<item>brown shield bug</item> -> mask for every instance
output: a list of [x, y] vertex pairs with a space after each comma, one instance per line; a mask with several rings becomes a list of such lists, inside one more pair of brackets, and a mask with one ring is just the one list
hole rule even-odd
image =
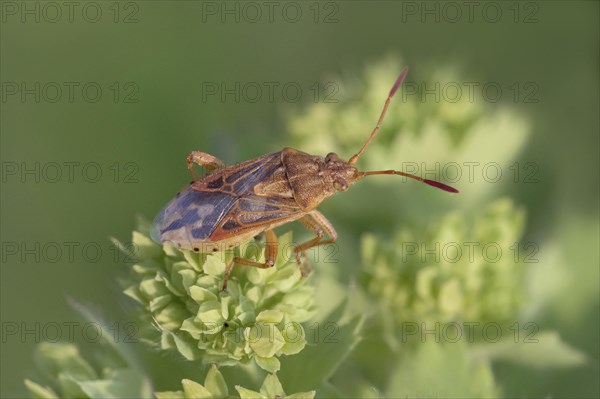
[[[239, 257], [235, 257], [227, 269], [224, 280], [224, 289], [234, 264], [265, 268], [272, 267], [275, 263], [278, 251], [278, 242], [273, 228], [298, 220], [317, 236], [295, 247], [294, 253], [300, 266], [300, 255], [310, 248], [336, 242], [338, 235], [330, 222], [316, 209], [322, 201], [339, 191], [344, 192], [352, 185], [367, 176], [380, 174], [399, 175], [414, 179], [443, 190], [455, 193], [459, 191], [445, 184], [395, 170], [359, 171], [354, 165], [378, 132], [390, 102], [408, 72], [406, 67], [400, 74], [390, 91], [376, 126], [360, 150], [346, 162], [333, 152], [324, 157], [311, 155], [292, 148], [286, 148], [234, 166], [226, 166], [223, 162], [211, 155], [196, 151], [191, 152], [187, 159], [187, 164], [194, 180], [173, 198], [155, 218], [152, 230], [152, 238], [159, 243], [168, 243], [182, 249], [201, 253], [214, 252], [234, 247], [262, 232], [266, 232], [265, 262], [261, 263]], [[194, 163], [206, 168], [208, 175], [196, 179], [193, 170]]]

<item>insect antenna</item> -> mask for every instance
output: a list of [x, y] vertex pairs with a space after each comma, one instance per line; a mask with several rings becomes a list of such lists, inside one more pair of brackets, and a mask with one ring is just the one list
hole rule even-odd
[[458, 193], [459, 191], [452, 187], [442, 183], [432, 180], [422, 178], [418, 176], [399, 171], [393, 170], [383, 170], [381, 171], [376, 171], [358, 172], [357, 179], [360, 179], [366, 176], [373, 175], [383, 174], [404, 176], [424, 183], [448, 192], [454, 193]]
[[401, 72], [390, 91], [385, 103], [383, 109], [376, 126], [360, 150], [354, 155], [349, 159], [348, 163], [353, 164], [357, 162], [359, 158], [376, 135], [378, 132], [385, 115], [390, 102], [392, 98], [402, 83], [408, 72], [408, 67], [405, 67]]
[[[392, 98], [400, 87], [408, 72], [408, 67], [405, 67], [401, 72], [392, 87], [386, 100], [377, 124], [366, 141], [358, 152], [349, 159], [348, 163], [352, 165], [357, 162], [360, 157], [378, 132], [380, 128], [388, 107]], [[418, 176], [395, 170], [384, 170], [380, 171], [376, 171], [358, 172], [357, 176], [357, 180], [370, 175], [384, 174], [393, 175], [398, 175], [410, 178], [424, 183], [442, 190], [453, 193], [458, 193], [459, 191], [452, 187], [437, 181], [422, 178]]]

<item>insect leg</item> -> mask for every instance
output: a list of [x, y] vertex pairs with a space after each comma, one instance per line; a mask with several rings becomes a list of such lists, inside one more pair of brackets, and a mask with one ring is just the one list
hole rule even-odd
[[227, 287], [227, 282], [235, 264], [239, 264], [241, 265], [262, 268], [270, 268], [275, 264], [278, 254], [278, 240], [273, 230], [269, 230], [265, 232], [266, 238], [266, 244], [264, 252], [265, 262], [261, 263], [238, 257], [235, 257], [228, 266], [225, 272], [223, 287], [223, 291], [225, 291]]
[[[325, 217], [325, 216], [316, 210], [313, 210], [299, 220], [303, 225], [316, 234], [316, 237], [295, 247], [294, 252], [298, 265], [301, 266], [300, 255], [301, 255], [305, 258], [306, 270], [301, 270], [303, 275], [310, 273], [312, 269], [309, 263], [306, 262], [305, 251], [313, 247], [334, 243], [337, 241], [338, 236], [333, 226]], [[328, 235], [329, 239], [323, 240], [324, 234]]]
[[191, 174], [193, 180], [197, 180], [193, 168], [193, 164], [195, 163], [205, 168], [209, 172], [217, 169], [224, 168], [226, 165], [222, 161], [215, 157], [209, 154], [198, 151], [192, 151], [187, 158], [187, 167]]

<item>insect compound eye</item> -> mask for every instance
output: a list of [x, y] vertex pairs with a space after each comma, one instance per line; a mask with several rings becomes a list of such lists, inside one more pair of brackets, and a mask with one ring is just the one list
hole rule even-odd
[[326, 155], [325, 160], [326, 162], [330, 162], [332, 159], [337, 157], [337, 155], [335, 153], [331, 152]]
[[348, 190], [348, 185], [344, 180], [340, 179], [336, 179], [335, 181], [334, 179], [333, 185], [334, 187], [337, 191], [344, 192]]

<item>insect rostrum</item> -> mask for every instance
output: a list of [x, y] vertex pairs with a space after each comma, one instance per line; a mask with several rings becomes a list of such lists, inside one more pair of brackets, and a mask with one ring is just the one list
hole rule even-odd
[[[234, 258], [226, 271], [224, 289], [234, 264], [265, 268], [274, 266], [277, 255], [277, 239], [273, 229], [284, 224], [297, 220], [314, 233], [315, 237], [295, 247], [294, 253], [300, 266], [300, 256], [309, 248], [335, 242], [338, 236], [331, 223], [316, 209], [322, 201], [339, 191], [343, 192], [356, 182], [369, 175], [390, 174], [405, 176], [450, 192], [459, 192], [444, 184], [395, 170], [371, 171], [361, 172], [354, 165], [378, 132], [391, 99], [406, 76], [409, 69], [405, 68], [398, 77], [389, 94], [376, 126], [360, 150], [346, 162], [333, 152], [324, 157], [311, 155], [292, 148], [286, 148], [234, 166], [227, 166], [212, 155], [196, 151], [191, 152], [187, 159], [187, 164], [194, 180], [171, 200], [155, 218], [152, 233], [153, 239], [160, 243], [168, 243], [181, 249], [203, 253], [214, 252], [234, 247], [262, 232], [266, 232], [265, 262], [261, 263], [238, 257]], [[193, 170], [194, 162], [209, 171], [207, 175], [196, 179]]]

